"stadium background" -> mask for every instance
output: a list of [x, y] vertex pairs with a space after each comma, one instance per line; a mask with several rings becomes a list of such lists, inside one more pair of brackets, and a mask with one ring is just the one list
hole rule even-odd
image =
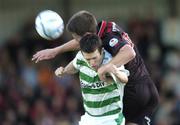
[[144, 59], [146, 64], [157, 87], [160, 94], [160, 104], [153, 118], [153, 125], [180, 125], [180, 41], [180, 21], [179, 17], [180, 11], [180, 0], [94, 0], [12, 0], [0, 0], [0, 84], [0, 125], [76, 125], [83, 111], [79, 83], [77, 76], [66, 76], [62, 78], [55, 77], [54, 70], [61, 65], [65, 66], [74, 56], [75, 53], [71, 52], [59, 55], [54, 59], [41, 62], [37, 64], [31, 61], [32, 55], [37, 51], [42, 49], [54, 47], [62, 44], [66, 41], [72, 38], [69, 33], [65, 31], [62, 37], [54, 41], [47, 41], [38, 36], [34, 27], [34, 21], [37, 14], [41, 11], [47, 9], [53, 10], [59, 13], [63, 18], [66, 24], [68, 19], [74, 13], [80, 10], [87, 10], [91, 12], [96, 16], [98, 20], [106, 20], [115, 22], [127, 32], [138, 47], [141, 54]]

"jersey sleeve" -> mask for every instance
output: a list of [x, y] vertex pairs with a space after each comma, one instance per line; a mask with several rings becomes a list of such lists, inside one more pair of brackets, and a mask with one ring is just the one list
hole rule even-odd
[[124, 32], [124, 30], [115, 23], [114, 22], [110, 22], [109, 24], [108, 22], [108, 26], [105, 35], [106, 33], [105, 38], [103, 41], [103, 44], [106, 50], [109, 51], [110, 54], [111, 52], [112, 56], [115, 56], [122, 47], [127, 44], [133, 47], [133, 44], [131, 40], [126, 32]]
[[106, 38], [104, 42], [103, 40], [103, 45], [106, 50], [110, 53], [113, 55], [111, 56], [115, 56], [118, 52], [120, 48], [121, 49], [124, 45], [128, 44], [128, 43], [126, 40], [122, 39], [121, 35], [117, 33], [112, 33], [114, 34], [109, 35], [108, 34]]
[[75, 68], [75, 70], [76, 68], [79, 72], [80, 66], [78, 62], [80, 59], [81, 61], [81, 52], [79, 51], [76, 55], [74, 59], [73, 60], [73, 65]]

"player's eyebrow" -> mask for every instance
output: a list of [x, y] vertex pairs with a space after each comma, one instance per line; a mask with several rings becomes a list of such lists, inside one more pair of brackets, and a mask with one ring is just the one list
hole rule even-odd
[[86, 59], [86, 60], [95, 59], [96, 59], [96, 55], [95, 57], [87, 58]]

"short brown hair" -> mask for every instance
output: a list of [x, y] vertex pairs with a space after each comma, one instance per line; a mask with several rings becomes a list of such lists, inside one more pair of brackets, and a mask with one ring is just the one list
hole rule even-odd
[[95, 16], [89, 12], [87, 11], [83, 11], [85, 10], [81, 11], [80, 11], [76, 13], [72, 16], [68, 22], [67, 27], [66, 27], [69, 32], [76, 33], [78, 35], [83, 36], [86, 32], [95, 33], [96, 33], [97, 22]]
[[87, 53], [91, 53], [95, 51], [97, 48], [98, 50], [101, 54], [102, 46], [102, 42], [98, 35], [91, 33], [85, 35], [81, 38], [80, 43], [80, 50]]

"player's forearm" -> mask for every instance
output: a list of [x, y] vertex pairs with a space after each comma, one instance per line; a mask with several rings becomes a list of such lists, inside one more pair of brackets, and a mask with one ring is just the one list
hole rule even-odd
[[54, 49], [57, 54], [66, 52], [70, 51], [79, 50], [80, 46], [79, 48], [79, 42], [74, 39], [71, 40], [64, 44], [55, 48]]
[[127, 83], [128, 82], [128, 78], [127, 74], [121, 71], [117, 71], [116, 70], [115, 75], [118, 79], [119, 81], [123, 83]]
[[108, 63], [111, 63], [117, 66], [118, 67], [127, 63], [133, 59], [134, 57], [135, 59], [136, 54], [134, 50], [131, 46], [127, 45], [126, 45], [120, 49], [116, 56], [112, 58], [112, 60]]
[[72, 60], [64, 69], [63, 74], [73, 74], [77, 73], [77, 71], [73, 65], [73, 64]]

